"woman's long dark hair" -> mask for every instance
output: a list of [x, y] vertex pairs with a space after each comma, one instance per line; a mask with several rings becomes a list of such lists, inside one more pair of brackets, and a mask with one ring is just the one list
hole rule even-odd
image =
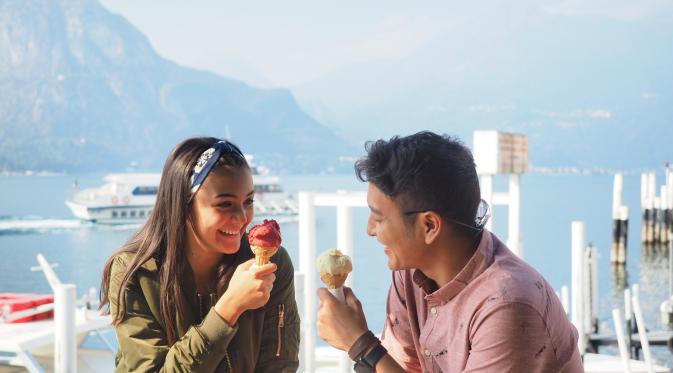
[[[155, 205], [145, 224], [115, 253], [106, 262], [102, 276], [100, 308], [109, 313], [111, 269], [114, 258], [123, 253], [134, 253], [133, 257], [124, 272], [117, 294], [118, 303], [112, 324], [117, 325], [124, 319], [126, 308], [124, 293], [129, 280], [140, 267], [150, 259], [155, 259], [158, 264], [160, 288], [160, 310], [169, 346], [179, 338], [174, 330], [176, 314], [184, 321], [186, 298], [179, 280], [189, 264], [185, 252], [187, 237], [186, 228], [189, 223], [192, 199], [190, 177], [197, 160], [204, 151], [213, 146], [220, 139], [209, 137], [195, 137], [183, 141], [172, 150], [164, 164]], [[224, 153], [213, 168], [226, 167], [249, 167], [244, 158], [233, 154]], [[233, 272], [233, 267], [222, 264], [218, 271], [218, 296], [222, 294], [230, 276]]]

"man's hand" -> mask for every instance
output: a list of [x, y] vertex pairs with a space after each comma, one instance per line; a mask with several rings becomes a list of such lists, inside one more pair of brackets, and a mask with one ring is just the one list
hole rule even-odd
[[360, 301], [357, 299], [350, 288], [346, 287], [343, 288], [346, 304], [340, 302], [325, 288], [319, 288], [317, 292], [320, 302], [317, 317], [318, 336], [334, 347], [343, 351], [347, 351], [358, 338], [368, 330], [367, 324]]

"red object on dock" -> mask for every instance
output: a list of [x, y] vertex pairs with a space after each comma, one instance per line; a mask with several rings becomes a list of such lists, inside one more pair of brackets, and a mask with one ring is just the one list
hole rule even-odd
[[[0, 293], [0, 313], [6, 317], [10, 314], [14, 312], [25, 310], [45, 304], [53, 303], [54, 299], [53, 295], [22, 293]], [[53, 308], [40, 313], [9, 321], [9, 323], [19, 323], [45, 319], [53, 318]]]

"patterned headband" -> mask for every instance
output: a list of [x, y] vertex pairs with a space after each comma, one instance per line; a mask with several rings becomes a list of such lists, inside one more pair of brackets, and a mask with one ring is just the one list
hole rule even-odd
[[197, 191], [212, 169], [213, 167], [223, 154], [231, 154], [238, 157], [244, 158], [244, 156], [238, 147], [226, 140], [216, 142], [212, 147], [211, 147], [202, 153], [198, 159], [193, 169], [192, 174], [190, 179], [191, 183], [191, 192], [193, 195]]

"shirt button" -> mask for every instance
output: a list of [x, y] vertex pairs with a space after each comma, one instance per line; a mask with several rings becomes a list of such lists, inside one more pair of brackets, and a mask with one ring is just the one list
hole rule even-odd
[[432, 307], [430, 310], [430, 311], [432, 315], [436, 315], [438, 311], [437, 311], [436, 307]]
[[424, 352], [425, 356], [429, 357], [431, 354], [431, 352], [430, 351], [426, 349]]

